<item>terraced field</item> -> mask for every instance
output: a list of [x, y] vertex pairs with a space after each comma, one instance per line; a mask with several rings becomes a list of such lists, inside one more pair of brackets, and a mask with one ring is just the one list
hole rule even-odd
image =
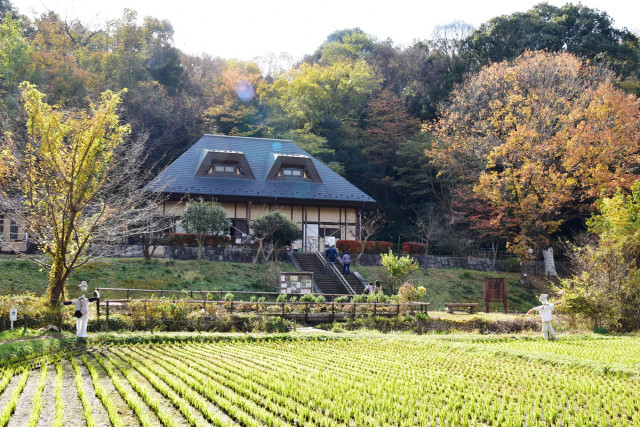
[[304, 425], [339, 426], [436, 425], [555, 425], [559, 426], [610, 425], [640, 425], [640, 336], [612, 337], [585, 336], [565, 337], [555, 343], [533, 338], [488, 338], [450, 335], [442, 337], [379, 336], [335, 338], [321, 336], [294, 338], [285, 336], [225, 338], [214, 336], [191, 339], [166, 339], [162, 342], [110, 344], [60, 355], [48, 355], [27, 364], [8, 366], [0, 374], [0, 426], [106, 426], [266, 425], [273, 426]]

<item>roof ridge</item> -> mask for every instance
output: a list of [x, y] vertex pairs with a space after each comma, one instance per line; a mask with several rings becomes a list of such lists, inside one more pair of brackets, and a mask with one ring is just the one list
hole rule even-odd
[[293, 140], [288, 139], [268, 138], [251, 137], [243, 136], [221, 135], [223, 134], [204, 134], [204, 136], [230, 138], [237, 139], [241, 138], [242, 139], [246, 139], [264, 141], [272, 141], [291, 142], [295, 144]]

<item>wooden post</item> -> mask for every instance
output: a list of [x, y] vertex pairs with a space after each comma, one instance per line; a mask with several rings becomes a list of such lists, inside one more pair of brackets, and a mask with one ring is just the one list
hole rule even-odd
[[282, 302], [282, 308], [281, 319], [284, 319], [285, 315], [285, 302]]
[[332, 299], [331, 306], [331, 321], [333, 324], [334, 320], [334, 308], [335, 304], [333, 300]]
[[397, 307], [397, 317], [399, 316], [400, 312], [400, 305], [398, 302]]
[[309, 304], [307, 303], [305, 303], [305, 322], [308, 322], [308, 314]]
[[109, 304], [109, 300], [106, 300], [106, 330], [109, 331], [109, 317], [110, 313]]
[[126, 292], [126, 296], [128, 301], [130, 298], [130, 289], [127, 289]]
[[374, 318], [377, 314], [377, 302], [374, 302]]
[[100, 314], [100, 299], [97, 299], [96, 303], [97, 305], [96, 304], [97, 312], [97, 319], [99, 322]]
[[356, 308], [356, 303], [353, 303], [352, 316], [352, 320], [356, 319], [355, 318]]

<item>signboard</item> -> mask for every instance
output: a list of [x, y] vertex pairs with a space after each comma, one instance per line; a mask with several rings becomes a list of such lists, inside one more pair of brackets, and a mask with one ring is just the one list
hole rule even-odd
[[293, 294], [308, 294], [313, 293], [313, 272], [280, 272], [280, 293]]
[[17, 321], [17, 309], [12, 307], [10, 310], [10, 319], [8, 319], [12, 322]]
[[485, 312], [489, 312], [489, 303], [494, 302], [502, 302], [503, 306], [504, 312], [507, 313], [507, 284], [506, 277], [494, 278], [484, 277], [484, 294]]

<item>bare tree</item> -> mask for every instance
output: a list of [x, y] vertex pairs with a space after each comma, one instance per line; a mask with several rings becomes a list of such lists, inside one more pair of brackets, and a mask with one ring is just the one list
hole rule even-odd
[[361, 239], [360, 241], [361, 249], [355, 260], [355, 264], [358, 264], [361, 258], [364, 253], [366, 244], [372, 236], [378, 232], [385, 224], [385, 215], [377, 210], [375, 211], [368, 212], [362, 215], [360, 234]]

